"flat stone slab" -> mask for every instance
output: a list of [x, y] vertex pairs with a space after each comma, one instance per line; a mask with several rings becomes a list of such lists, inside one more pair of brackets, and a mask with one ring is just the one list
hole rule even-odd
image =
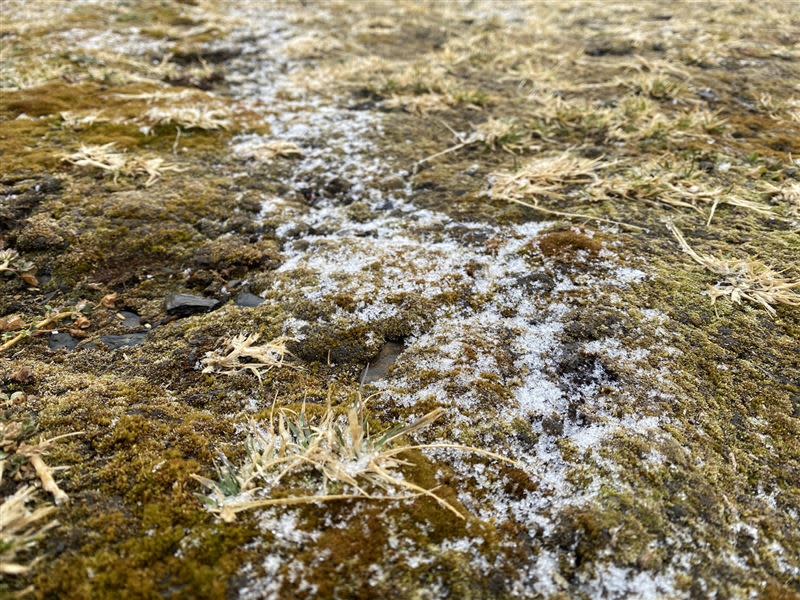
[[141, 326], [141, 317], [137, 314], [133, 312], [129, 311], [120, 311], [120, 315], [123, 317], [122, 326], [128, 329], [133, 329], [137, 328]]
[[48, 341], [48, 345], [51, 350], [59, 350], [64, 349], [72, 351], [78, 344], [78, 340], [66, 332], [52, 333]]
[[266, 301], [259, 296], [248, 292], [241, 292], [237, 297], [235, 302], [237, 306], [251, 308], [258, 307]]
[[165, 300], [165, 307], [167, 314], [175, 316], [182, 317], [209, 312], [217, 308], [222, 304], [219, 300], [212, 298], [208, 298], [185, 294], [172, 294]]
[[386, 342], [382, 348], [377, 358], [372, 361], [362, 372], [361, 380], [365, 383], [371, 383], [383, 379], [387, 375], [390, 368], [404, 350], [403, 344], [392, 342]]

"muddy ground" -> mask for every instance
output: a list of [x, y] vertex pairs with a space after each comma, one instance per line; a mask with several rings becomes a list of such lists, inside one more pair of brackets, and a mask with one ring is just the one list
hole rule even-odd
[[[800, 276], [800, 12], [797, 3], [284, 2], [216, 0], [81, 2], [2, 0], [0, 30], [0, 249], [13, 251], [0, 275], [0, 392], [4, 461], [0, 497], [41, 482], [25, 448], [67, 434], [39, 450], [68, 500], [46, 518], [57, 523], [8, 560], [30, 568], [0, 576], [0, 595], [46, 598], [800, 598], [800, 308], [794, 285]], [[327, 401], [340, 417], [366, 397], [366, 420], [377, 433], [440, 410], [439, 420], [404, 437], [406, 445], [441, 444], [406, 451], [396, 477], [437, 494], [377, 500], [355, 499], [243, 510], [229, 523], [202, 500], [209, 491], [193, 475], [216, 481], [247, 461], [248, 435], [282, 409], [322, 420]], [[287, 343], [286, 362], [268, 369], [211, 369], [207, 360], [233, 337], [253, 334]], [[727, 277], [682, 250], [675, 230], [701, 255], [767, 264], [784, 291], [759, 296], [745, 275]], [[320, 492], [313, 471], [254, 489], [227, 489], [224, 504]], [[53, 505], [54, 495], [40, 489], [27, 508]], [[444, 442], [498, 453], [509, 463]]]

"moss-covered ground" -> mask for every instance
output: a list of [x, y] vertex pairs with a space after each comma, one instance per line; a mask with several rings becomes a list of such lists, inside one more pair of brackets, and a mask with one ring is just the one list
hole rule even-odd
[[[39, 598], [708, 598], [800, 598], [800, 306], [775, 302], [775, 316], [755, 302], [706, 295], [721, 278], [684, 254], [665, 222], [675, 222], [694, 249], [724, 259], [759, 259], [795, 282], [800, 276], [800, 10], [796, 3], [291, 2], [190, 0], [89, 2], [1, 0], [0, 33], [0, 249], [16, 249], [25, 268], [0, 273], [0, 344], [56, 310], [78, 310], [85, 316], [50, 325], [0, 353], [0, 418], [28, 425], [27, 441], [81, 431], [50, 446], [46, 459], [71, 501], [57, 510], [58, 525], [22, 558], [41, 557], [28, 574], [0, 578], [0, 597], [20, 593]], [[379, 431], [443, 406], [446, 416], [419, 439], [466, 443], [510, 456], [516, 465], [449, 451], [413, 451], [403, 477], [440, 495], [466, 515], [461, 520], [428, 497], [388, 502], [345, 502], [245, 512], [226, 524], [202, 507], [193, 473], [213, 478], [220, 453], [242, 461], [247, 420], [268, 418], [273, 405], [320, 414], [329, 393], [344, 407], [362, 386]], [[201, 372], [202, 357], [239, 333], [292, 336], [293, 367], [228, 375]], [[511, 202], [497, 193], [499, 180], [543, 158], [565, 155], [593, 163], [587, 176], [553, 173], [546, 188], [523, 199], [544, 209], [582, 215], [569, 219]], [[76, 151], [105, 144], [128, 161], [160, 159], [165, 168], [150, 182], [147, 174], [74, 163]], [[165, 298], [174, 292], [216, 298], [221, 308], [186, 317], [166, 313]], [[376, 382], [361, 386], [363, 370], [387, 343], [403, 345], [397, 361]], [[38, 478], [24, 459], [11, 457], [0, 480], [1, 497]], [[194, 126], [179, 112], [205, 109], [225, 116], [225, 128]], [[146, 333], [142, 344], [112, 350], [104, 336]], [[265, 302], [254, 309], [236, 305], [241, 292], [258, 294]], [[174, 110], [175, 119], [154, 123], [152, 109]], [[480, 136], [495, 121], [499, 137]], [[66, 332], [74, 349], [54, 343]]]

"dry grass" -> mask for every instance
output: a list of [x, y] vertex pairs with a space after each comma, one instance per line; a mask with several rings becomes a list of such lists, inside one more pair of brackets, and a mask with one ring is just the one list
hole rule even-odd
[[762, 203], [746, 198], [740, 190], [710, 184], [701, 172], [686, 165], [676, 164], [663, 164], [657, 160], [651, 160], [607, 177], [590, 192], [596, 197], [622, 198], [626, 200], [641, 201], [678, 208], [687, 208], [702, 214], [707, 210], [707, 224], [710, 224], [718, 206], [722, 204], [741, 208], [765, 215], [773, 214], [770, 207]]
[[[273, 411], [267, 424], [250, 423], [246, 457], [239, 467], [234, 466], [223, 456], [216, 481], [195, 475], [196, 479], [208, 489], [209, 493], [201, 497], [206, 506], [225, 521], [233, 521], [238, 512], [266, 506], [303, 504], [354, 499], [371, 500], [403, 500], [423, 495], [434, 499], [442, 507], [463, 518], [458, 509], [435, 493], [435, 489], [425, 489], [404, 478], [400, 469], [414, 464], [401, 456], [409, 451], [431, 448], [445, 448], [475, 453], [496, 460], [514, 462], [499, 455], [465, 445], [449, 443], [415, 444], [404, 443], [404, 438], [428, 427], [442, 416], [443, 409], [433, 410], [410, 424], [375, 433], [370, 428], [365, 403], [359, 394], [341, 419], [336, 417], [329, 394], [324, 414], [314, 424], [307, 418], [305, 404], [299, 413], [280, 409], [276, 419]], [[287, 477], [307, 475], [305, 481], [311, 487], [306, 495], [252, 499], [255, 492], [272, 493]]]
[[91, 111], [82, 113], [70, 111], [65, 111], [60, 113], [63, 125], [71, 129], [77, 130], [81, 130], [91, 126], [97, 123], [108, 122], [110, 119], [101, 116], [102, 111]]
[[291, 355], [287, 348], [287, 343], [294, 340], [294, 338], [282, 336], [261, 345], [256, 344], [260, 336], [259, 334], [246, 335], [240, 334], [224, 342], [222, 348], [207, 353], [201, 361], [203, 368], [202, 373], [219, 373], [231, 375], [243, 371], [251, 371], [260, 381], [263, 374], [274, 368], [292, 366], [298, 368], [290, 363]]
[[576, 186], [589, 186], [598, 182], [599, 178], [596, 172], [601, 167], [611, 166], [600, 159], [589, 159], [576, 156], [568, 151], [558, 155], [533, 159], [529, 161], [521, 168], [515, 172], [497, 172], [490, 177], [491, 188], [490, 193], [491, 197], [522, 205], [543, 213], [566, 218], [600, 222], [637, 230], [644, 229], [636, 225], [586, 214], [556, 210], [540, 206], [541, 199], [556, 200], [565, 198], [570, 188]]
[[800, 294], [794, 290], [800, 289], [800, 280], [787, 279], [781, 274], [758, 260], [750, 259], [721, 259], [708, 254], [700, 254], [690, 246], [681, 232], [673, 223], [669, 222], [666, 226], [676, 238], [683, 251], [687, 253], [693, 260], [721, 278], [717, 283], [705, 292], [711, 299], [712, 305], [719, 298], [728, 298], [733, 302], [738, 304], [744, 299], [762, 306], [773, 317], [777, 314], [774, 306], [780, 304], [791, 306], [800, 306]]
[[[54, 506], [44, 505], [37, 501], [35, 488], [30, 485], [22, 485], [0, 503], [0, 575], [23, 575], [29, 571], [39, 559], [24, 562], [23, 557], [31, 551], [50, 529], [57, 526], [57, 522], [48, 519], [56, 509]], [[52, 471], [44, 462], [42, 458], [51, 444], [56, 441], [82, 432], [73, 433], [32, 444], [22, 441], [26, 435], [26, 428], [18, 422], [9, 421], [0, 423], [0, 485], [2, 485], [6, 459], [15, 455], [28, 458], [44, 489], [53, 495], [57, 506], [69, 500], [67, 496], [57, 485], [52, 476]]]
[[532, 159], [515, 172], [499, 172], [492, 176], [492, 196], [510, 201], [528, 199], [554, 199], [563, 198], [566, 187], [596, 183], [598, 179], [597, 171], [601, 166], [605, 166], [601, 159], [590, 159], [577, 156], [570, 152], [565, 152], [558, 155]]
[[187, 129], [217, 130], [222, 129], [228, 129], [231, 125], [231, 110], [223, 108], [211, 108], [198, 105], [196, 106], [175, 106], [150, 108], [144, 115], [144, 120], [152, 125], [173, 125]]
[[517, 154], [532, 148], [530, 135], [525, 132], [513, 121], [491, 118], [476, 126], [471, 134], [467, 135], [459, 134], [442, 121], [442, 123], [459, 141], [458, 143], [422, 159], [415, 163], [413, 171], [417, 171], [422, 165], [451, 153], [470, 146], [481, 144], [491, 151], [502, 150], [510, 154]]
[[279, 140], [259, 140], [242, 142], [234, 145], [233, 150], [236, 155], [242, 158], [268, 163], [278, 158], [291, 158], [303, 156], [303, 151], [298, 145], [291, 142]]
[[410, 113], [422, 116], [434, 112], [439, 112], [444, 111], [456, 105], [456, 100], [448, 94], [430, 93], [418, 94], [420, 95], [408, 94], [395, 94], [381, 104], [388, 109], [400, 109]]
[[334, 52], [342, 51], [346, 47], [339, 40], [319, 32], [314, 32], [297, 37], [289, 41], [286, 45], [284, 49], [288, 57], [297, 60], [304, 60], [320, 58]]
[[115, 142], [102, 145], [81, 145], [77, 152], [64, 156], [65, 161], [78, 166], [95, 168], [110, 173], [116, 183], [120, 175], [135, 177], [140, 176], [147, 176], [144, 187], [150, 187], [160, 179], [165, 172], [180, 172], [181, 168], [174, 164], [167, 162], [159, 156], [150, 156], [138, 157], [115, 151]]
[[[22, 486], [0, 504], [0, 575], [23, 575], [29, 571], [37, 561], [22, 562], [22, 556], [31, 551], [50, 529], [56, 526], [57, 522], [48, 519], [56, 509], [48, 505], [40, 505], [36, 502], [35, 489], [31, 486]], [[2, 473], [0, 468], [0, 482], [2, 482]]]

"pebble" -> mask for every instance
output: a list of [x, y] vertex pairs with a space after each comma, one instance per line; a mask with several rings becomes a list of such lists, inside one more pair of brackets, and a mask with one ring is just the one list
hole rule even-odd
[[371, 383], [384, 378], [388, 373], [390, 367], [392, 366], [404, 349], [403, 344], [392, 342], [386, 342], [382, 348], [377, 358], [372, 361], [362, 372], [361, 379], [363, 383]]
[[68, 333], [63, 332], [52, 333], [48, 341], [48, 345], [51, 350], [59, 350], [63, 349], [70, 350], [74, 350], [79, 341]]
[[140, 316], [133, 312], [124, 310], [117, 313], [122, 319], [122, 326], [128, 329], [133, 329], [137, 328], [141, 326], [141, 320]]
[[248, 292], [244, 292], [239, 293], [235, 301], [237, 306], [251, 308], [258, 307], [266, 301], [261, 297], [256, 295]]
[[168, 314], [180, 317], [184, 317], [201, 313], [209, 312], [217, 308], [222, 304], [219, 300], [212, 298], [208, 298], [185, 294], [172, 294], [165, 300], [165, 307]]

